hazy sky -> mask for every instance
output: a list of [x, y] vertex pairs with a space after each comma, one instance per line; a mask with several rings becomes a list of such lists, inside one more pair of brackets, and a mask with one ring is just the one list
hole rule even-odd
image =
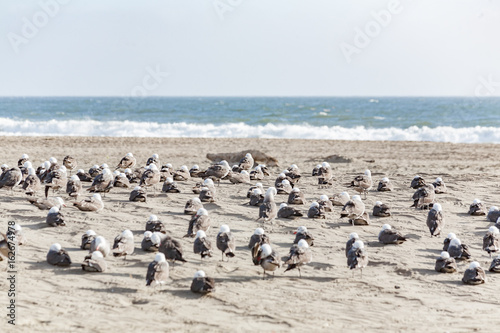
[[500, 95], [500, 1], [463, 0], [363, 1], [339, 0], [140, 0], [39, 0], [35, 1], [1, 0], [0, 5], [0, 96], [132, 95], [160, 95], [171, 96], [218, 95], [340, 96], [453, 95]]

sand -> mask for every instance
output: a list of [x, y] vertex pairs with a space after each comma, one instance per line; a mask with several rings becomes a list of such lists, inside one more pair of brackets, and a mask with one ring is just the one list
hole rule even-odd
[[[46, 211], [41, 211], [27, 202], [23, 192], [0, 190], [0, 219], [2, 232], [7, 228], [7, 221], [13, 220], [23, 226], [28, 243], [20, 247], [17, 256], [17, 326], [7, 325], [7, 275], [5, 261], [0, 262], [1, 318], [0, 329], [5, 332], [88, 331], [127, 332], [145, 330], [160, 332], [201, 331], [354, 331], [432, 331], [469, 332], [475, 329], [485, 330], [500, 323], [498, 315], [500, 276], [487, 272], [487, 284], [468, 287], [460, 282], [468, 262], [458, 262], [459, 273], [442, 275], [433, 270], [447, 232], [455, 232], [471, 249], [473, 257], [488, 269], [491, 259], [481, 248], [483, 235], [491, 224], [483, 217], [467, 216], [468, 206], [478, 197], [488, 206], [500, 204], [498, 145], [413, 142], [362, 142], [244, 139], [73, 138], [69, 137], [33, 138], [2, 137], [0, 163], [14, 165], [23, 153], [29, 154], [35, 167], [53, 155], [60, 160], [68, 153], [77, 158], [80, 167], [87, 169], [95, 163], [113, 166], [128, 152], [133, 152], [142, 165], [152, 153], [158, 153], [163, 164], [169, 162], [175, 166], [199, 164], [202, 169], [210, 165], [206, 153], [231, 152], [258, 149], [277, 158], [281, 167], [271, 169], [272, 176], [263, 181], [265, 187], [272, 185], [279, 172], [293, 163], [298, 165], [304, 177], [299, 184], [309, 203], [322, 195], [343, 192], [352, 178], [369, 168], [376, 183], [386, 175], [395, 183], [395, 191], [382, 193], [372, 190], [365, 201], [370, 213], [375, 201], [379, 200], [392, 206], [393, 218], [372, 218], [370, 226], [352, 226], [339, 218], [340, 206], [327, 215], [326, 220], [314, 220], [304, 217], [294, 221], [279, 219], [263, 226], [280, 256], [286, 255], [294, 239], [293, 230], [304, 224], [316, 238], [312, 249], [313, 261], [302, 269], [302, 279], [295, 270], [284, 273], [284, 267], [275, 273], [275, 277], [263, 280], [261, 266], [253, 266], [247, 244], [253, 230], [263, 224], [256, 222], [259, 208], [247, 206], [247, 185], [233, 185], [224, 180], [219, 187], [219, 202], [206, 205], [213, 223], [208, 235], [214, 245], [219, 226], [225, 224], [230, 226], [237, 242], [236, 257], [226, 262], [220, 262], [220, 253], [216, 248], [213, 257], [203, 261], [192, 250], [192, 239], [184, 238], [190, 217], [182, 213], [185, 202], [195, 195], [190, 191], [197, 179], [179, 183], [182, 193], [166, 195], [158, 192], [145, 203], [128, 202], [129, 189], [113, 189], [104, 199], [105, 209], [100, 213], [81, 212], [69, 205], [62, 210], [68, 222], [66, 227], [52, 228], [45, 225]], [[145, 287], [146, 270], [155, 255], [139, 249], [145, 224], [149, 214], [157, 214], [174, 236], [182, 242], [188, 262], [172, 267], [167, 285], [155, 288]], [[133, 231], [136, 246], [134, 254], [126, 259], [107, 257], [109, 270], [103, 274], [82, 272], [80, 265], [87, 253], [79, 249], [81, 236], [89, 228], [111, 241], [125, 228]], [[412, 209], [410, 181], [417, 173], [431, 183], [439, 175], [448, 186], [448, 193], [437, 196], [442, 205], [446, 223], [442, 236], [432, 239], [425, 223], [427, 212]], [[347, 269], [344, 246], [350, 232], [357, 232], [365, 243], [370, 262], [362, 276]], [[351, 163], [332, 163], [337, 180], [332, 188], [320, 190], [310, 172], [314, 166], [335, 153], [350, 159]], [[189, 290], [192, 276], [199, 268], [216, 279], [217, 291], [201, 298]], [[46, 263], [46, 253], [53, 242], [59, 242], [70, 254], [74, 264], [68, 268], [53, 267]], [[408, 241], [400, 246], [381, 246], [376, 238], [383, 223], [388, 223], [408, 236]], [[287, 197], [277, 195], [278, 206]], [[306, 211], [309, 205], [299, 207]]]

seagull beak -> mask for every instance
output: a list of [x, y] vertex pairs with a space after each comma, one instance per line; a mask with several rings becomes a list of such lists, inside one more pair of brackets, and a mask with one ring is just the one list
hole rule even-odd
[[294, 232], [293, 233], [293, 234], [297, 234], [297, 231], [296, 231]]

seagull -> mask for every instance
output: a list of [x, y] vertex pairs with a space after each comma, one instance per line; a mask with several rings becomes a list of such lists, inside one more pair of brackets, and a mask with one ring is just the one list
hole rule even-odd
[[392, 227], [388, 224], [384, 224], [378, 236], [378, 239], [381, 243], [386, 244], [402, 244], [406, 239], [401, 233], [397, 231], [392, 229]]
[[215, 291], [215, 282], [213, 278], [209, 277], [207, 277], [204, 271], [200, 270], [195, 273], [195, 274], [191, 284], [190, 290], [195, 293], [199, 293], [206, 294]]
[[107, 270], [107, 264], [101, 252], [99, 251], [95, 251], [90, 255], [86, 256], [83, 263], [81, 264], [82, 270], [90, 272], [103, 272]]
[[284, 179], [279, 183], [275, 184], [275, 186], [277, 190], [277, 194], [284, 194], [288, 195], [292, 192], [293, 188], [289, 180], [288, 179]]
[[330, 196], [330, 200], [334, 206], [341, 206], [343, 207], [350, 199], [350, 195], [346, 192], [341, 192], [340, 194], [336, 194], [331, 197]]
[[498, 228], [494, 226], [491, 226], [488, 230], [488, 231], [483, 238], [483, 250], [487, 252], [490, 256], [491, 257], [492, 252], [498, 252], [500, 248], [499, 247], [499, 240], [500, 232]]
[[200, 167], [196, 164], [194, 164], [189, 171], [191, 178], [203, 178], [204, 174], [205, 173], [201, 171]]
[[249, 173], [245, 170], [242, 170], [242, 171], [238, 173], [232, 172], [229, 173], [228, 176], [229, 181], [233, 184], [250, 184], [250, 177]]
[[96, 212], [101, 210], [105, 207], [104, 206], [101, 196], [97, 193], [94, 193], [91, 198], [78, 202], [74, 202], [73, 205], [77, 207], [79, 210], [84, 211], [92, 211]]
[[277, 208], [276, 204], [274, 200], [274, 196], [277, 194], [276, 188], [270, 186], [266, 192], [263, 203], [260, 205], [259, 210], [259, 216], [258, 220], [269, 221], [270, 221], [274, 220], [277, 216]]
[[387, 204], [383, 204], [381, 201], [377, 201], [374, 206], [372, 214], [373, 216], [382, 217], [387, 217], [391, 216], [391, 213], [390, 208]]
[[386, 177], [385, 177], [380, 180], [380, 181], [377, 188], [377, 191], [393, 191], [394, 189], [394, 187], [391, 181]]
[[428, 213], [427, 220], [427, 225], [430, 231], [431, 235], [431, 237], [440, 235], [441, 231], [444, 226], [445, 222], [443, 215], [442, 208], [440, 204], [439, 203], [435, 203], [432, 208]]
[[235, 250], [235, 241], [234, 237], [231, 232], [229, 226], [223, 224], [220, 228], [219, 232], [216, 237], [217, 247], [222, 253], [222, 260], [220, 261], [224, 261], [224, 255], [229, 258], [235, 256], [234, 252]]
[[11, 190], [12, 191], [14, 187], [15, 187], [21, 183], [22, 179], [22, 174], [20, 169], [16, 167], [4, 171], [0, 180], [0, 189], [4, 187]]
[[251, 154], [249, 153], [247, 153], [240, 161], [238, 167], [242, 169], [243, 170], [249, 170], [253, 167], [254, 163], [254, 160]]
[[160, 181], [160, 173], [157, 166], [153, 163], [148, 166], [145, 171], [142, 175], [139, 185], [139, 186], [152, 187], [154, 191], [155, 189], [155, 185], [159, 183]]
[[481, 284], [486, 282], [486, 277], [485, 273], [483, 269], [478, 262], [475, 261], [470, 264], [468, 269], [464, 272], [464, 275], [462, 279], [462, 282], [466, 284], [475, 285]]
[[129, 201], [136, 202], [147, 202], [147, 192], [140, 186], [136, 186], [131, 192], [129, 197]]
[[86, 191], [93, 192], [102, 192], [106, 193], [110, 191], [110, 190], [113, 186], [114, 180], [113, 174], [111, 172], [108, 168], [104, 168], [101, 173], [96, 176], [95, 177], [90, 188]]
[[57, 191], [62, 188], [66, 188], [67, 178], [66, 169], [63, 165], [57, 169], [52, 170], [45, 179], [44, 183], [45, 187], [45, 195], [46, 199], [48, 196], [49, 190], [51, 187], [53, 191]]
[[364, 193], [366, 200], [368, 191], [372, 188], [373, 184], [373, 182], [371, 176], [371, 171], [367, 169], [366, 171], [365, 169], [364, 175], [359, 176], [355, 177], [350, 186], [354, 188], [354, 190], [360, 193]]
[[467, 245], [461, 243], [460, 239], [456, 238], [453, 239], [452, 238], [448, 247], [448, 252], [450, 256], [456, 259], [469, 259], [471, 258], [471, 254]]
[[257, 183], [256, 184], [251, 186], [247, 192], [247, 198], [251, 198], [250, 197], [253, 192], [253, 190], [257, 188], [261, 190], [262, 194], [264, 191], [264, 189], [262, 183], [259, 182]]
[[317, 202], [322, 207], [325, 212], [332, 212], [333, 210], [333, 205], [328, 196], [324, 194], [323, 195], [322, 194]]
[[447, 189], [446, 190], [446, 186], [442, 179], [443, 178], [438, 177], [432, 185], [433, 185], [435, 189], [435, 193], [438, 194], [446, 193]]
[[92, 182], [92, 180], [93, 180], [91, 175], [83, 170], [84, 169], [79, 169], [76, 174], [79, 178], [81, 181], [86, 182]]
[[81, 240], [81, 244], [80, 248], [83, 250], [89, 250], [92, 242], [96, 237], [97, 236], [95, 232], [92, 230], [88, 230], [82, 235]]
[[301, 277], [300, 267], [311, 262], [312, 260], [312, 254], [309, 248], [308, 242], [302, 238], [298, 243], [293, 245], [290, 249], [288, 257], [284, 260], [284, 264], [288, 265], [285, 272], [295, 268], [297, 268], [299, 272], [299, 277]]
[[23, 166], [25, 162], [29, 161], [29, 157], [28, 154], [23, 154], [19, 160], [18, 161], [18, 167], [19, 167]]
[[47, 199], [43, 198], [35, 199], [37, 198], [27, 198], [27, 199], [31, 204], [35, 206], [41, 210], [48, 210], [55, 206], [61, 209], [66, 206], [63, 199], [60, 197], [52, 197]]
[[159, 158], [159, 155], [155, 153], [149, 158], [148, 159], [146, 163], [146, 166], [149, 166], [153, 164], [158, 168], [162, 166], [161, 165]]
[[220, 184], [220, 180], [228, 175], [228, 174], [231, 170], [227, 161], [223, 160], [217, 164], [214, 164], [209, 167], [205, 172], [205, 177], [211, 177], [217, 180], [218, 184]]
[[66, 192], [70, 197], [75, 198], [76, 201], [83, 187], [80, 178], [76, 175], [72, 175], [74, 176], [71, 176], [67, 183], [66, 188]]
[[265, 176], [260, 165], [258, 165], [254, 170], [250, 171], [249, 176], [250, 176], [250, 180], [260, 180], [264, 179]]
[[364, 244], [361, 240], [356, 240], [353, 244], [347, 256], [347, 264], [351, 270], [354, 269], [360, 269], [361, 275], [362, 278], [362, 269], [367, 266], [368, 262], [368, 257], [364, 248]]
[[180, 169], [175, 172], [174, 171], [173, 178], [174, 180], [179, 181], [186, 181], [192, 178], [191, 177], [189, 170], [186, 165], [182, 165]]
[[491, 222], [495, 223], [500, 217], [500, 211], [496, 206], [491, 206], [487, 215], [487, 219]]
[[356, 241], [360, 240], [360, 239], [357, 233], [354, 232], [350, 234], [349, 237], [348, 242], [347, 240], [346, 245], [345, 254], [347, 258], [348, 256], [348, 254], [351, 249], [353, 245]]
[[451, 258], [449, 253], [445, 251], [443, 251], [437, 259], [435, 265], [435, 269], [437, 272], [446, 273], [453, 273], [457, 271], [458, 270], [456, 262], [454, 258]]
[[165, 235], [159, 232], [144, 231], [143, 239], [141, 242], [141, 247], [144, 251], [153, 252], [157, 252], [159, 248], [162, 238], [162, 236], [166, 236]]
[[183, 252], [181, 244], [179, 241], [167, 236], [161, 243], [158, 251], [164, 254], [166, 259], [169, 260], [173, 261], [174, 264], [176, 260], [177, 261], [186, 262], [186, 261], [183, 257]]
[[322, 186], [326, 186], [333, 185], [333, 172], [329, 163], [327, 162], [323, 162], [317, 173], [318, 181], [318, 185]]
[[270, 244], [269, 237], [267, 236], [262, 228], [256, 228], [249, 241], [248, 248], [253, 250], [255, 246], [259, 247], [263, 244]]
[[113, 252], [112, 250], [113, 254], [114, 257], [123, 256], [126, 258], [126, 256], [132, 254], [134, 251], [134, 237], [131, 231], [127, 229], [126, 229], [119, 235], [114, 239]]
[[101, 167], [98, 165], [96, 164], [89, 168], [88, 175], [89, 173], [91, 177], [94, 178], [99, 175], [103, 171]]
[[500, 256], [499, 254], [496, 258], [495, 257], [491, 263], [489, 270], [490, 272], [499, 273], [500, 273]]
[[129, 152], [122, 158], [116, 167], [116, 169], [124, 169], [133, 168], [136, 164], [136, 159], [131, 152]]
[[164, 284], [169, 277], [169, 265], [166, 259], [164, 254], [160, 252], [155, 255], [155, 259], [149, 264], [147, 273], [146, 278], [146, 286], [151, 286], [152, 283], [154, 286]]
[[480, 199], [474, 199], [472, 203], [469, 208], [468, 214], [470, 215], [477, 216], [486, 215], [485, 207], [484, 206]]
[[361, 199], [362, 198], [358, 195], [354, 195], [344, 206], [341, 212], [341, 218], [346, 217], [348, 217], [351, 222], [358, 218], [362, 217], [362, 216], [365, 212], [365, 205]]
[[416, 175], [411, 182], [410, 188], [417, 189], [426, 185], [425, 180], [421, 177], [418, 175]]
[[94, 238], [90, 244], [90, 252], [92, 253], [96, 251], [100, 251], [104, 257], [108, 256], [111, 251], [110, 246], [110, 245], [106, 239], [102, 236], [98, 236]]
[[211, 257], [212, 255], [212, 248], [211, 243], [207, 238], [206, 233], [202, 230], [198, 230], [196, 234], [195, 239], [193, 245], [193, 252], [196, 254], [200, 254], [201, 258], [202, 259], [206, 257], [207, 256]]
[[55, 206], [50, 209], [46, 218], [46, 223], [50, 226], [54, 227], [61, 226], [66, 226], [66, 224], [64, 220], [64, 216], [59, 212], [59, 208]]
[[285, 203], [281, 203], [281, 204], [277, 213], [277, 217], [280, 218], [284, 218], [295, 219], [299, 217], [303, 216], [303, 213], [299, 210], [293, 207], [289, 206]]
[[180, 191], [178, 187], [176, 182], [171, 177], [167, 177], [164, 182], [162, 188], [162, 192], [167, 193], [180, 193]]
[[314, 201], [313, 201], [310, 206], [307, 214], [308, 218], [319, 219], [324, 219], [326, 218], [325, 213], [323, 207], [318, 204], [318, 202]]
[[130, 182], [128, 178], [125, 173], [121, 173], [117, 170], [115, 170], [115, 172], [113, 174], [114, 178], [113, 187], [125, 188], [129, 188], [130, 186]]
[[33, 168], [29, 168], [28, 171], [28, 175], [24, 181], [22, 187], [26, 194], [26, 195], [31, 196], [35, 195], [37, 192], [41, 190], [41, 184], [40, 180], [36, 174], [36, 172]]
[[201, 201], [198, 197], [194, 197], [192, 198], [186, 202], [184, 210], [184, 214], [189, 215], [195, 215], [197, 211], [201, 208], [203, 208], [203, 205]]
[[259, 188], [254, 188], [250, 196], [249, 206], [260, 206], [260, 204], [262, 204], [264, 200], [264, 194], [263, 194], [261, 189]]
[[306, 241], [309, 246], [313, 246], [314, 244], [314, 238], [311, 233], [309, 233], [306, 226], [299, 226], [295, 232], [294, 233], [296, 236], [294, 241], [293, 244], [298, 244], [299, 241], [303, 239], [304, 240]]
[[166, 230], [163, 223], [158, 218], [155, 214], [151, 214], [148, 219], [146, 223], [145, 230], [148, 231], [155, 232], [166, 233]]
[[71, 265], [71, 260], [69, 255], [66, 250], [62, 249], [61, 245], [59, 243], [55, 243], [51, 245], [46, 258], [48, 263], [52, 265], [63, 267], [67, 267]]
[[435, 193], [433, 185], [425, 185], [421, 187], [414, 193], [413, 197], [414, 203], [411, 207], [414, 207], [418, 209], [427, 209], [432, 206], [435, 200]]
[[210, 227], [210, 219], [208, 215], [208, 211], [204, 208], [200, 208], [194, 216], [190, 220], [187, 234], [183, 237], [194, 237], [196, 234], [198, 230], [202, 230], [207, 233]]
[[298, 187], [294, 187], [292, 191], [289, 195], [288, 200], [288, 204], [294, 204], [301, 205], [305, 204], [305, 198], [304, 194]]
[[264, 271], [263, 276], [263, 280], [265, 277], [266, 271], [272, 271], [274, 277], [274, 271], [280, 267], [281, 267], [281, 260], [278, 253], [272, 249], [269, 244], [263, 244], [258, 247], [254, 246], [252, 253], [252, 259], [255, 265], [259, 265], [260, 264]]
[[76, 168], [78, 164], [76, 158], [73, 157], [69, 155], [66, 155], [63, 160], [63, 164], [66, 168], [66, 169], [70, 171], [70, 175], [72, 170], [76, 169]]

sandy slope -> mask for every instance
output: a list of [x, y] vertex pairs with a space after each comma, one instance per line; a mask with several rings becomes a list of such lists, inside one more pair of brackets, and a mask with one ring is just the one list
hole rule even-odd
[[[147, 204], [128, 202], [128, 189], [114, 189], [105, 198], [105, 209], [99, 213], [84, 213], [70, 207], [63, 211], [69, 223], [66, 227], [50, 228], [45, 225], [46, 211], [41, 211], [30, 205], [19, 190], [12, 196], [5, 190], [0, 190], [0, 212], [1, 230], [6, 229], [8, 220], [14, 220], [23, 226], [29, 243], [20, 248], [17, 258], [19, 268], [17, 285], [18, 325], [15, 330], [26, 332], [43, 331], [106, 330], [111, 332], [144, 330], [167, 331], [220, 331], [224, 329], [235, 331], [353, 331], [438, 331], [465, 332], [500, 324], [496, 311], [499, 301], [500, 276], [488, 274], [488, 283], [480, 286], [466, 286], [461, 283], [462, 274], [468, 263], [459, 263], [459, 274], [439, 274], [434, 271], [435, 258], [440, 252], [444, 235], [452, 231], [472, 248], [473, 257], [487, 268], [491, 260], [481, 249], [482, 237], [490, 225], [484, 217], [471, 217], [465, 214], [474, 197], [480, 198], [489, 206], [500, 203], [498, 146], [410, 142], [362, 142], [231, 139], [39, 138], [3, 137], [1, 141], [0, 163], [15, 165], [22, 153], [28, 153], [36, 166], [53, 155], [61, 160], [67, 154], [74, 156], [85, 169], [96, 163], [114, 165], [130, 150], [142, 164], [152, 153], [158, 153], [163, 163], [171, 162], [174, 166], [199, 164], [203, 168], [211, 164], [204, 156], [210, 152], [236, 152], [248, 149], [259, 149], [277, 158], [282, 166], [271, 170], [273, 175], [263, 183], [266, 187], [272, 184], [279, 171], [294, 162], [300, 167], [304, 176], [299, 185], [310, 202], [325, 193], [330, 195], [346, 190], [345, 184], [369, 167], [376, 182], [386, 175], [396, 183], [396, 191], [387, 193], [370, 192], [365, 203], [370, 210], [376, 200], [392, 205], [394, 216], [387, 219], [373, 218], [370, 227], [352, 226], [339, 218], [339, 207], [324, 220], [280, 220], [264, 226], [275, 248], [282, 256], [286, 255], [294, 238], [293, 231], [300, 225], [306, 225], [316, 238], [312, 263], [303, 269], [301, 279], [296, 271], [278, 271], [274, 279], [262, 280], [261, 267], [253, 266], [247, 244], [254, 229], [262, 224], [255, 222], [259, 209], [247, 206], [247, 185], [232, 185], [225, 181], [218, 187], [220, 201], [207, 205], [213, 226], [208, 233], [214, 245], [218, 227], [224, 223], [230, 226], [238, 241], [236, 258], [221, 263], [219, 251], [203, 263], [192, 251], [192, 239], [183, 238], [190, 218], [182, 213], [185, 202], [193, 196], [191, 189], [196, 180], [179, 184], [183, 193], [152, 196]], [[146, 219], [153, 213], [158, 215], [175, 237], [181, 239], [188, 262], [171, 269], [171, 280], [163, 288], [145, 288], [145, 273], [155, 254], [142, 252], [140, 245]], [[108, 257], [109, 272], [101, 274], [83, 273], [79, 265], [87, 253], [79, 249], [81, 234], [91, 228], [110, 241], [126, 227], [134, 232], [137, 251], [126, 260]], [[425, 224], [426, 212], [410, 209], [412, 191], [408, 183], [416, 173], [431, 181], [439, 175], [448, 184], [449, 193], [438, 196], [445, 213], [446, 225], [443, 237], [431, 238]], [[347, 269], [344, 248], [348, 235], [355, 230], [364, 241], [371, 261], [361, 277]], [[318, 189], [310, 173], [314, 165], [333, 153], [353, 159], [351, 163], [332, 164], [338, 180], [331, 189]], [[217, 291], [210, 296], [200, 297], [188, 291], [192, 275], [200, 268], [216, 279]], [[409, 236], [409, 241], [400, 246], [382, 246], [377, 241], [377, 235], [383, 223], [389, 223]], [[54, 268], [45, 262], [46, 251], [56, 241], [68, 250], [74, 263], [70, 268]], [[6, 313], [7, 295], [3, 290], [0, 296], [2, 310]], [[6, 273], [1, 273], [0, 290], [7, 289]], [[12, 331], [2, 311], [0, 326]], [[285, 196], [277, 196], [278, 204], [286, 200]]]

